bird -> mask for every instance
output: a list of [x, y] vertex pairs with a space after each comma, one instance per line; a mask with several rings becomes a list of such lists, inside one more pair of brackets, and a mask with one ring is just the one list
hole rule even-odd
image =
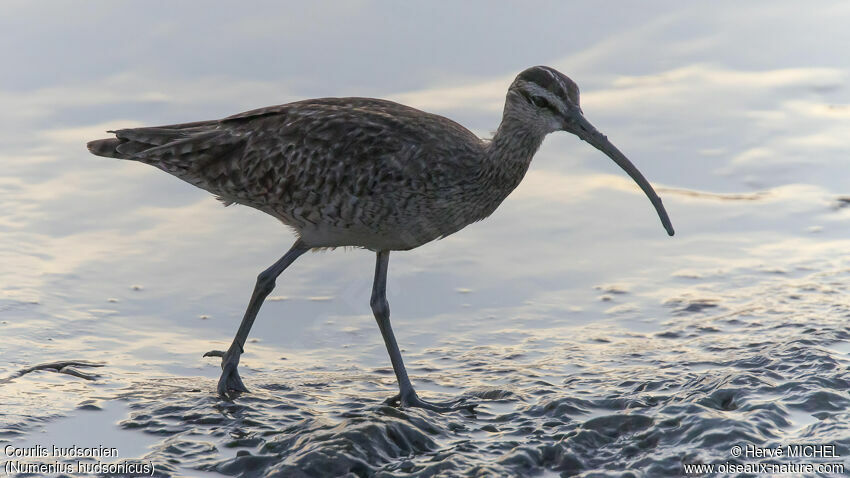
[[220, 357], [222, 373], [215, 389], [225, 399], [248, 391], [237, 369], [250, 330], [263, 303], [286, 268], [307, 251], [349, 247], [374, 251], [376, 262], [370, 304], [387, 349], [400, 391], [385, 402], [394, 406], [423, 408], [441, 413], [475, 406], [462, 399], [441, 403], [420, 399], [407, 373], [391, 324], [386, 289], [390, 251], [406, 251], [452, 234], [491, 215], [522, 180], [547, 134], [562, 130], [574, 134], [608, 156], [632, 178], [650, 200], [670, 237], [675, 232], [660, 198], [638, 168], [583, 116], [577, 83], [550, 66], [533, 66], [520, 72], [508, 87], [501, 122], [491, 138], [485, 140], [448, 118], [383, 99], [356, 97], [333, 97], [304, 100], [257, 109], [216, 120], [107, 131], [115, 137], [88, 142], [87, 149], [95, 155], [149, 164], [215, 195], [222, 203], [246, 205], [271, 215], [295, 232], [296, 239], [285, 255], [259, 274], [238, 331], [227, 351], [208, 351], [205, 356]]

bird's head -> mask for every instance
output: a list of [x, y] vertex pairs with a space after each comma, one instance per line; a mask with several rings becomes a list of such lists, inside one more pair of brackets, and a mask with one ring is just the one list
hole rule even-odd
[[535, 66], [527, 69], [520, 73], [509, 88], [506, 106], [506, 113], [525, 122], [526, 126], [544, 134], [564, 130], [568, 127], [567, 121], [576, 115], [581, 116], [582, 112], [579, 103], [579, 90], [577, 85], [570, 79], [556, 70], [543, 66]]
[[602, 134], [585, 118], [580, 107], [578, 86], [571, 79], [554, 69], [544, 66], [536, 66], [527, 69], [520, 73], [509, 88], [505, 110], [505, 115], [523, 122], [525, 126], [542, 135], [557, 131], [566, 131], [575, 135], [587, 142], [605, 154], [623, 169], [641, 188], [653, 204], [668, 234], [672, 236], [674, 232], [672, 225], [660, 199], [649, 183], [632, 163]]

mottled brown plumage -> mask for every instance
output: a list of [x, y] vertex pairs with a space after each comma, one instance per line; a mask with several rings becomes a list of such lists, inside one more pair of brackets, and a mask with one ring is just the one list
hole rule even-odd
[[488, 216], [501, 199], [494, 188], [501, 178], [495, 164], [480, 162], [489, 145], [453, 121], [389, 101], [365, 98], [325, 98], [254, 110], [217, 121], [114, 131], [117, 138], [93, 143], [91, 149], [95, 154], [132, 159], [152, 165], [220, 197], [226, 204], [237, 203], [257, 208], [293, 227], [307, 244], [315, 247], [360, 246], [375, 250], [411, 248], [452, 233], [470, 223]]
[[659, 198], [636, 168], [584, 118], [579, 103], [579, 90], [573, 81], [551, 68], [539, 66], [521, 72], [508, 89], [502, 122], [492, 140], [482, 140], [462, 126], [446, 118], [386, 100], [363, 98], [335, 98], [313, 99], [259, 109], [217, 120], [155, 127], [115, 130], [115, 138], [89, 142], [89, 150], [96, 155], [134, 160], [155, 166], [219, 197], [225, 204], [238, 203], [264, 211], [292, 227], [300, 237], [288, 254], [261, 275], [242, 324], [230, 351], [212, 353], [223, 357], [219, 393], [245, 389], [236, 369], [245, 339], [261, 303], [273, 286], [275, 278], [303, 252], [312, 248], [355, 246], [378, 251], [372, 306], [386, 342], [401, 388], [398, 400], [404, 405], [443, 409], [418, 399], [408, 379], [389, 324], [389, 310], [384, 293], [389, 250], [407, 250], [448, 235], [491, 214], [521, 181], [546, 134], [560, 130], [570, 131], [605, 153], [635, 179], [653, 203], [669, 235], [674, 233]]

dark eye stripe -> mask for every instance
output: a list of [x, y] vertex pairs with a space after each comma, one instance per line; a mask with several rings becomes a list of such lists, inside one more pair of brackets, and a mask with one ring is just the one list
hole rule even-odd
[[526, 100], [530, 103], [536, 107], [540, 108], [544, 108], [548, 109], [554, 113], [558, 113], [554, 107], [545, 97], [537, 95], [531, 95], [528, 91], [520, 90], [521, 93]]
[[531, 102], [534, 106], [542, 108], [547, 108], [551, 109], [551, 105], [547, 99], [541, 96], [532, 96], [531, 98]]

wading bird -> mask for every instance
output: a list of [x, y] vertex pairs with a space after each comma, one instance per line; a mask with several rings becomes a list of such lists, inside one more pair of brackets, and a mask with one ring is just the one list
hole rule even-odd
[[236, 370], [250, 329], [265, 298], [273, 290], [277, 277], [295, 260], [310, 249], [355, 246], [377, 252], [371, 306], [386, 345], [401, 392], [387, 402], [406, 407], [419, 407], [439, 411], [473, 407], [458, 401], [440, 404], [420, 400], [408, 377], [390, 324], [386, 288], [389, 252], [409, 250], [451, 234], [490, 215], [521, 181], [546, 134], [557, 131], [570, 131], [608, 156], [635, 180], [653, 204], [669, 236], [675, 232], [659, 197], [635, 166], [586, 120], [579, 105], [579, 89], [572, 80], [550, 67], [536, 66], [522, 71], [508, 88], [501, 124], [491, 140], [483, 140], [452, 120], [389, 101], [369, 98], [327, 98], [306, 100], [249, 111], [219, 120], [108, 131], [116, 137], [89, 142], [88, 148], [94, 155], [131, 160], [149, 164], [216, 195], [226, 205], [234, 203], [249, 206], [269, 214], [294, 229], [299, 238], [283, 257], [260, 274], [235, 338], [227, 351], [211, 351], [204, 355], [222, 357], [222, 373], [216, 389], [221, 396], [248, 391]]

